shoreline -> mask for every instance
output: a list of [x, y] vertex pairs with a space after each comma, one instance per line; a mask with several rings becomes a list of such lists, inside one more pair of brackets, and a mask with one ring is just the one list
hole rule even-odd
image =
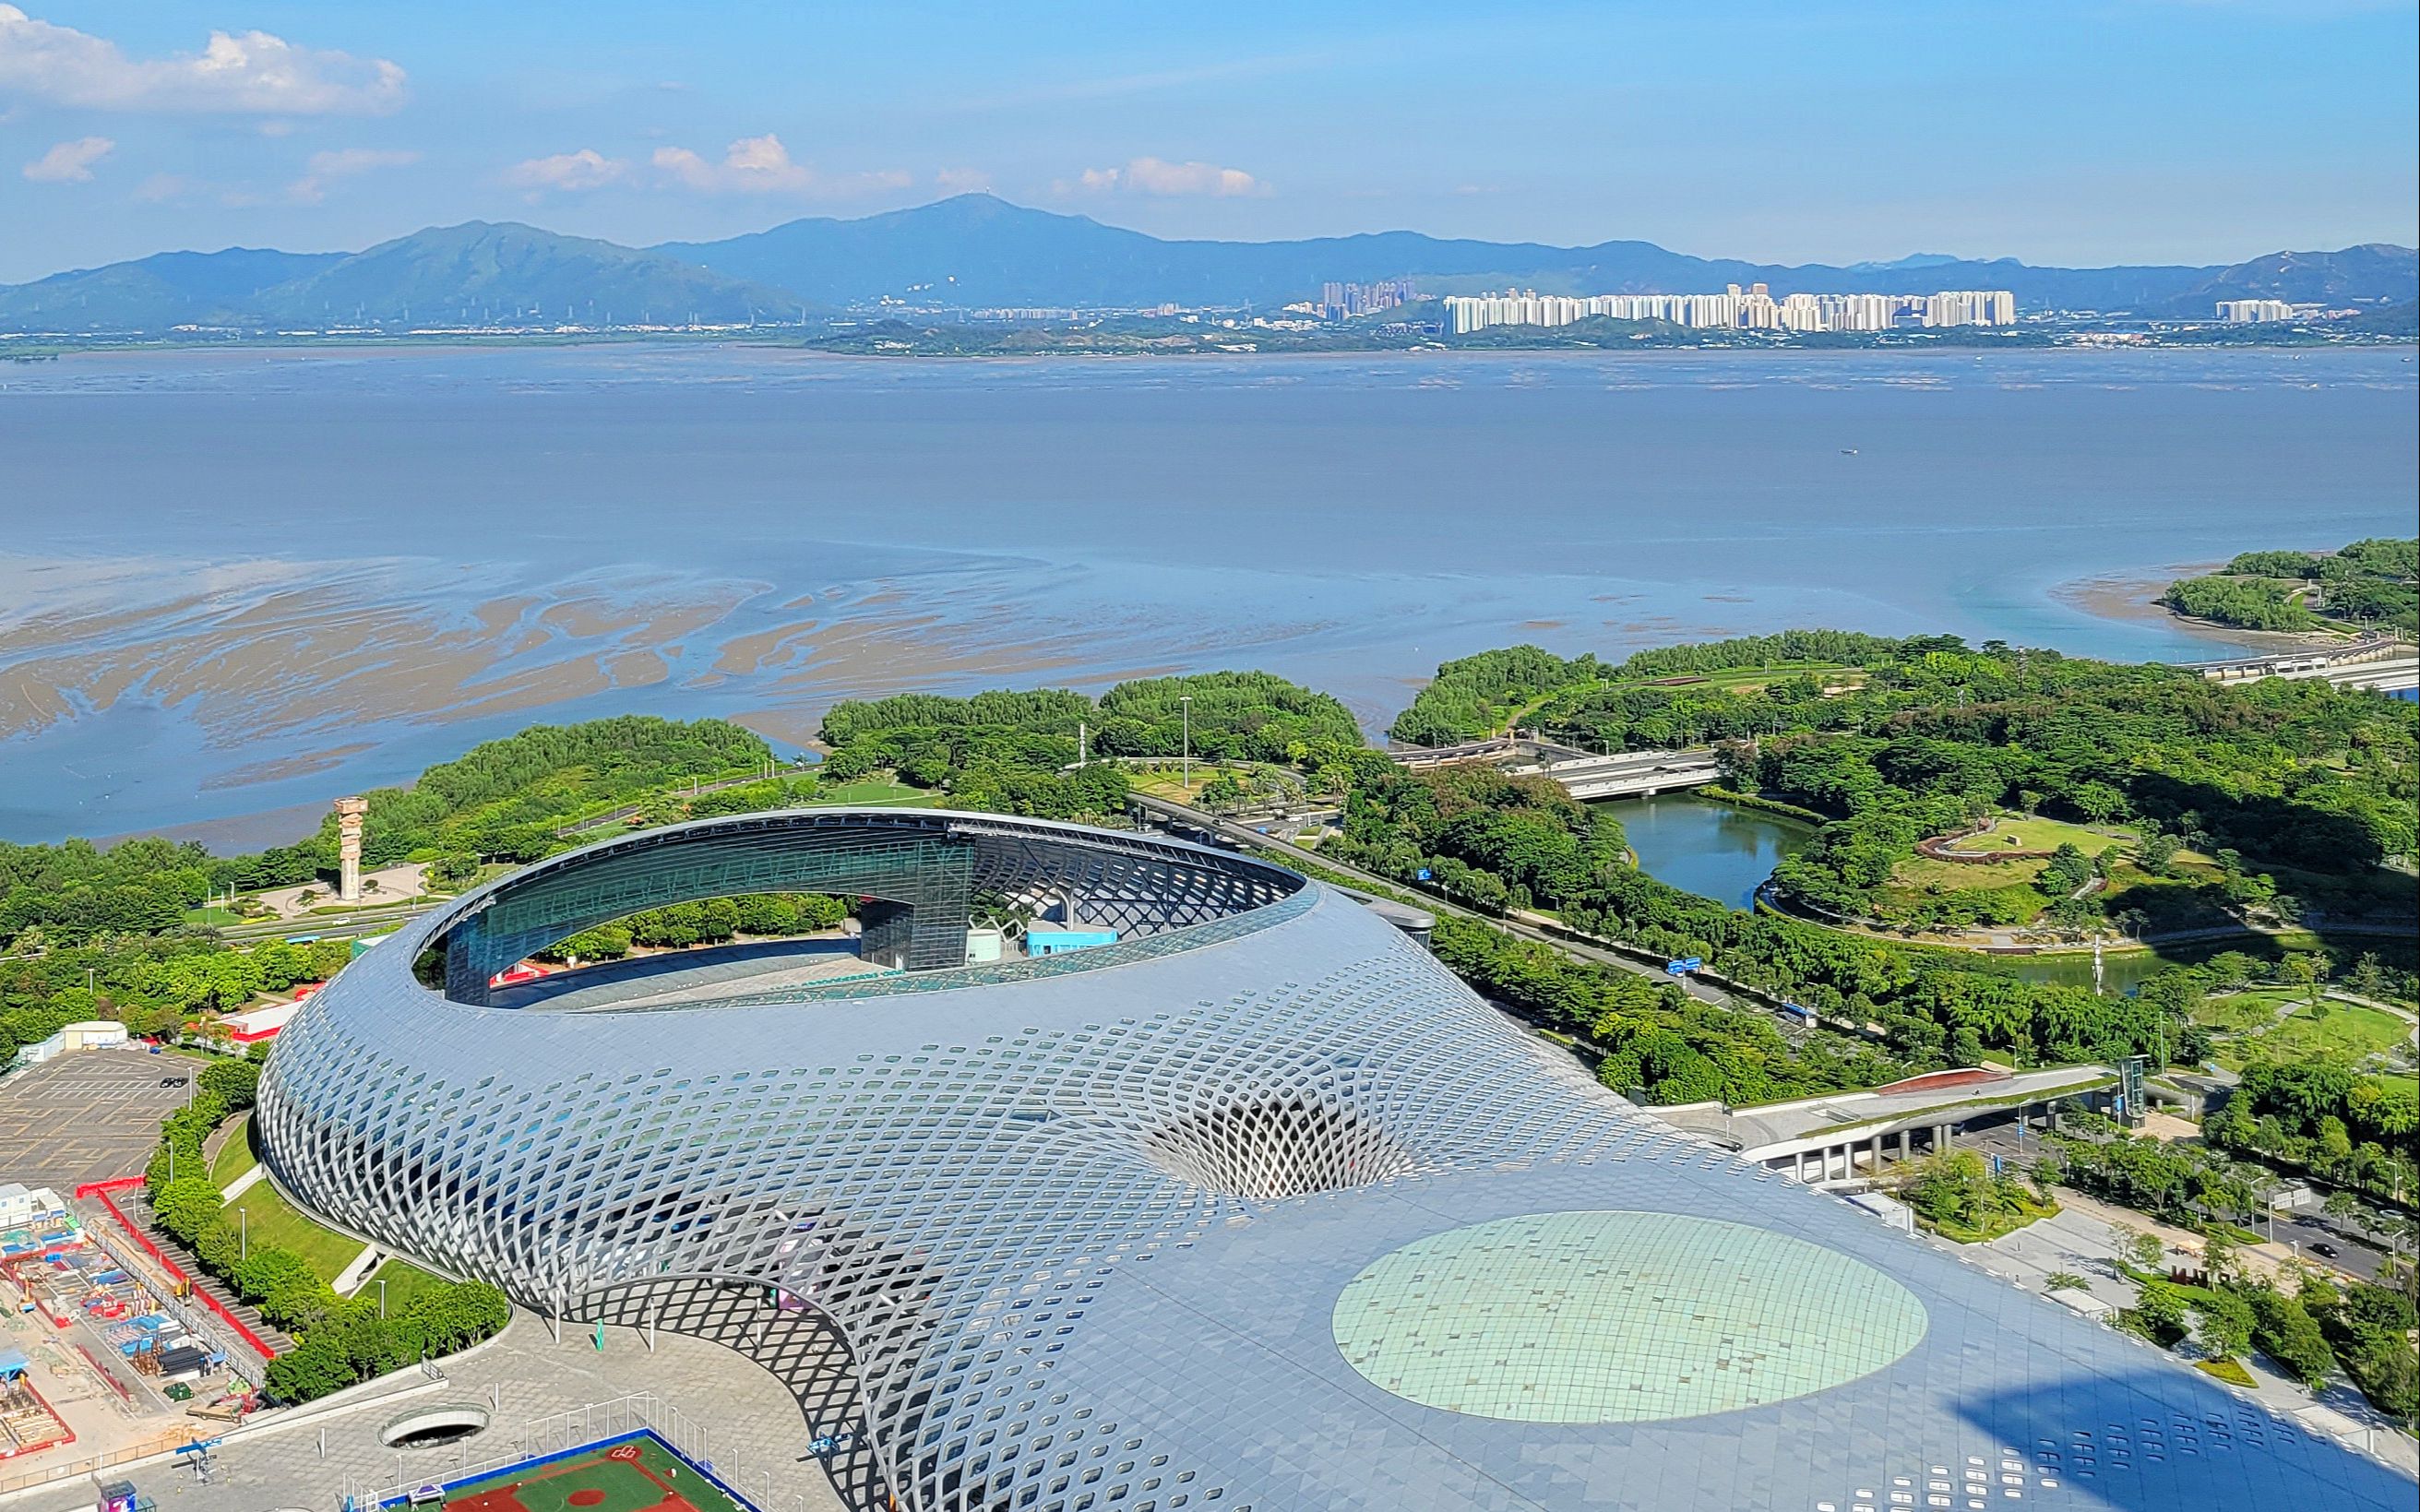
[[2068, 580], [2050, 589], [2052, 598], [2094, 618], [2118, 623], [2161, 625], [2216, 645], [2265, 654], [2302, 650], [2339, 643], [2343, 636], [2330, 632], [2276, 632], [2239, 628], [2180, 614], [2156, 601], [2174, 580], [2221, 571], [2225, 561], [2173, 563], [2153, 569], [2140, 568], [2116, 569]]
[[[911, 690], [977, 669], [1001, 686], [1023, 687], [1078, 665], [1064, 645], [995, 643], [952, 652], [941, 646], [932, 616], [884, 592], [861, 604], [877, 614], [836, 622], [793, 618], [771, 634], [742, 638], [764, 670], [777, 670], [765, 697], [737, 707], [666, 716], [724, 718], [778, 743], [820, 752], [815, 733], [823, 710], [845, 699]], [[2051, 590], [2053, 597], [2099, 619], [2175, 623], [2216, 645], [2268, 650], [2296, 648], [2335, 638], [2258, 632], [2232, 632], [2182, 621], [2150, 600], [2168, 582], [2203, 565], [2192, 563], [2149, 573], [2135, 568], [2074, 579]], [[293, 842], [316, 833], [329, 801], [315, 799], [88, 837], [103, 847], [144, 836], [199, 841], [222, 856]], [[584, 687], [551, 701], [525, 685], [525, 698], [499, 710], [495, 698], [473, 694], [449, 707], [349, 711], [364, 721], [397, 720], [410, 729], [450, 726], [501, 712], [525, 715], [524, 724], [589, 716], [557, 708], [665, 680], [652, 677], [644, 683]], [[332, 751], [309, 751], [246, 764], [201, 781], [200, 791], [234, 794], [342, 765]], [[1065, 684], [1096, 689], [1130, 678], [1171, 675], [1183, 660], [1141, 657], [1112, 669], [1063, 678]], [[826, 697], [808, 696], [803, 668], [788, 656], [815, 631], [824, 655], [806, 658], [816, 671], [844, 673]], [[372, 753], [394, 743], [361, 739], [343, 748], [356, 753]], [[1430, 679], [1407, 673], [1388, 680], [1413, 690]], [[434, 759], [448, 760], [480, 742], [473, 739]], [[1726, 795], [1716, 799], [1754, 810], [1759, 806]], [[411, 784], [357, 780], [351, 789]], [[565, 599], [543, 611], [551, 615], [573, 602]], [[54, 722], [71, 723], [78, 716], [67, 712]], [[805, 605], [783, 605], [793, 616]], [[1805, 824], [1798, 815], [1771, 816]], [[559, 664], [546, 671], [573, 671]]]
[[[562, 335], [330, 336], [170, 341], [130, 336], [123, 344], [68, 345], [42, 350], [13, 351], [14, 344], [91, 339], [0, 332], [0, 391], [6, 391], [8, 367], [84, 359], [156, 359], [214, 354], [318, 357], [352, 361], [380, 356], [493, 354], [590, 349], [678, 353], [713, 349], [742, 349], [765, 355], [837, 363], [892, 365], [909, 363], [1018, 365], [1064, 362], [1127, 363], [1263, 362], [1290, 360], [1618, 358], [1627, 360], [1720, 355], [1796, 358], [1878, 354], [1955, 359], [2065, 354], [2098, 357], [2164, 353], [2178, 354], [2375, 351], [2420, 345], [2420, 339], [2399, 336], [2300, 345], [2264, 342], [2128, 343], [1900, 340], [1847, 345], [1738, 341], [1625, 345], [1453, 346], [1435, 338], [1391, 346], [1300, 348], [1205, 346], [1107, 351], [1072, 346], [1022, 351], [853, 351], [735, 330]], [[1294, 333], [1238, 331], [1228, 334], [1238, 344]]]

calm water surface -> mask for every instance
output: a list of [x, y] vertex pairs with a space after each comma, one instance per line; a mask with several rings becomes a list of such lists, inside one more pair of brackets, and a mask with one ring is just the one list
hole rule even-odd
[[1614, 801], [1602, 805], [1621, 821], [1642, 871], [1659, 880], [1742, 910], [1751, 906], [1754, 892], [1783, 858], [1800, 849], [1814, 834], [1812, 826], [1790, 819], [1683, 793]]
[[[1621, 820], [1642, 870], [1660, 880], [1735, 908], [1750, 908], [1755, 891], [1782, 858], [1803, 847], [1814, 833], [1812, 825], [1685, 793], [1612, 801], [1600, 805]], [[2136, 950], [2105, 953], [2100, 985], [2105, 993], [2122, 995], [2164, 968], [2195, 961], [2237, 942], [2202, 943], [2180, 951]], [[2048, 957], [2004, 957], [2001, 962], [2021, 980], [2087, 988], [2096, 985], [2089, 953], [2064, 953]]]
[[0, 837], [49, 840], [271, 810], [387, 780], [530, 722], [622, 711], [740, 717], [793, 744], [833, 699], [919, 687], [1098, 684], [1130, 673], [1258, 665], [1336, 690], [1378, 728], [1441, 659], [1515, 640], [1616, 655], [1649, 644], [1807, 625], [1956, 633], [2122, 658], [2197, 658], [2226, 648], [2161, 620], [2099, 617], [2059, 590], [2094, 575], [2150, 577], [2257, 546], [2322, 546], [2410, 528], [2420, 484], [2420, 393], [2403, 352], [1694, 353], [1152, 362], [863, 362], [737, 347], [109, 355], [0, 368]]

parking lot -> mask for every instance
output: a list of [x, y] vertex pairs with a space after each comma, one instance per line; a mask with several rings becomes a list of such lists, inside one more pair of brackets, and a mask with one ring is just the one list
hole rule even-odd
[[0, 1180], [56, 1188], [63, 1196], [81, 1183], [139, 1174], [158, 1141], [161, 1119], [188, 1098], [183, 1080], [198, 1072], [202, 1063], [182, 1055], [151, 1055], [141, 1049], [70, 1051], [46, 1062], [0, 1078]]

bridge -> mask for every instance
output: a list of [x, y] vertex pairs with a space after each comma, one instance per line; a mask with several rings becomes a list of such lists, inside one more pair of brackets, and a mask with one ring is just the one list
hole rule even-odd
[[1943, 1152], [1967, 1124], [2015, 1119], [2022, 1128], [2031, 1122], [2030, 1108], [2043, 1109], [2043, 1129], [2055, 1131], [2061, 1103], [2105, 1104], [2107, 1092], [2119, 1079], [2107, 1067], [2081, 1066], [2009, 1073], [1983, 1067], [1924, 1074], [1869, 1091], [1834, 1093], [1761, 1106], [1731, 1108], [1717, 1102], [1649, 1108], [1653, 1116], [1807, 1184], [1837, 1184], [1882, 1176], [1889, 1163], [1903, 1165], [1921, 1152]]
[[1510, 775], [1543, 775], [1555, 780], [1575, 799], [1587, 800], [1643, 796], [1709, 784], [1718, 780], [1721, 775], [1714, 751], [1707, 747], [1670, 750], [1644, 750], [1606, 756], [1578, 756], [1506, 768]]
[[1392, 760], [1408, 770], [1425, 770], [1453, 764], [1519, 761], [1537, 763], [1585, 757], [1587, 752], [1547, 740], [1534, 733], [1516, 730], [1512, 733], [1443, 747], [1399, 746], [1388, 753]]
[[1637, 751], [1597, 756], [1517, 729], [1509, 734], [1437, 748], [1404, 748], [1388, 754], [1406, 770], [1429, 770], [1449, 765], [1480, 763], [1497, 765], [1509, 775], [1551, 777], [1575, 800], [1642, 796], [1718, 781], [1720, 774], [1712, 748]]
[[2420, 654], [2399, 638], [2372, 633], [2349, 641], [2273, 654], [2186, 664], [2208, 679], [2224, 683], [2240, 683], [2273, 678], [2295, 680], [2324, 678], [2339, 687], [2389, 690], [2420, 686]]

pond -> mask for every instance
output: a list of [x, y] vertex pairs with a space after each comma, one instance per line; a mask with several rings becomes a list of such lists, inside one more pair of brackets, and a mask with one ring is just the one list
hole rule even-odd
[[[1815, 833], [1811, 825], [1684, 792], [1637, 799], [1611, 800], [1598, 804], [1621, 821], [1641, 869], [1659, 880], [1740, 909], [1751, 908], [1754, 892], [1782, 858], [1804, 847]], [[2106, 952], [2100, 987], [2106, 995], [2124, 995], [2159, 971], [2173, 965], [2193, 964], [2220, 949], [2237, 949], [2266, 956], [2275, 947], [2241, 939]], [[2093, 964], [2089, 951], [2072, 951], [2050, 956], [1996, 958], [2014, 975], [2023, 980], [2093, 988]]]
[[[2104, 953], [2101, 988], [2106, 995], [2125, 995], [2149, 978], [2172, 965], [2190, 964], [2189, 960], [2149, 949]], [[2040, 957], [2002, 958], [2017, 977], [2026, 981], [2091, 988], [2095, 985], [2092, 959], [2088, 951]]]
[[1754, 892], [1783, 857], [1802, 848], [1813, 837], [1813, 826], [1791, 819], [1683, 793], [1610, 801], [1600, 805], [1621, 822], [1642, 870], [1659, 880], [1742, 910], [1750, 907]]

